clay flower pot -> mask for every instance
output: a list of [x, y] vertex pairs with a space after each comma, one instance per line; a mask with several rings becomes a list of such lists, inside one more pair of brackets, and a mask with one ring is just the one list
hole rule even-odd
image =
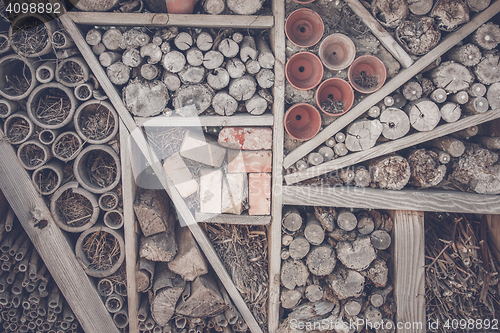
[[300, 52], [293, 55], [288, 61], [285, 68], [286, 77], [291, 85], [300, 90], [308, 90], [313, 88], [319, 84], [323, 76], [323, 66], [320, 59], [317, 56], [310, 52]]
[[[348, 72], [348, 77], [353, 88], [362, 93], [371, 93], [376, 91], [382, 87], [385, 82], [387, 74], [386, 68], [383, 62], [375, 56], [368, 55], [357, 57], [351, 65]], [[369, 81], [374, 81], [374, 77], [377, 83]]]
[[344, 35], [339, 33], [335, 33], [325, 38], [320, 45], [319, 50], [319, 56], [323, 63], [326, 67], [332, 70], [341, 70], [347, 68], [353, 61], [355, 57], [356, 53], [356, 48], [352, 40], [348, 37]]
[[306, 4], [314, 2], [316, 0], [293, 0], [297, 3], [302, 4]]
[[166, 0], [166, 4], [167, 10], [168, 13], [179, 14], [192, 14], [194, 8], [195, 2], [195, 0]]
[[286, 21], [285, 28], [285, 32], [289, 40], [296, 45], [300, 47], [310, 47], [316, 44], [322, 37], [324, 30], [323, 22], [319, 14], [312, 10], [305, 8], [301, 8], [291, 13]]
[[[324, 81], [318, 88], [316, 92], [316, 100], [317, 104], [321, 111], [328, 115], [332, 115], [336, 116], [341, 115], [345, 113], [352, 107], [354, 100], [354, 92], [352, 88], [348, 82], [342, 79], [338, 78], [331, 78]], [[339, 101], [343, 102], [343, 111], [335, 113], [336, 112], [329, 112], [321, 107], [323, 101]]]
[[312, 105], [304, 103], [299, 103], [289, 108], [285, 115], [285, 129], [289, 135], [300, 141], [305, 141], [311, 139], [319, 132], [321, 125], [321, 116], [318, 110]]

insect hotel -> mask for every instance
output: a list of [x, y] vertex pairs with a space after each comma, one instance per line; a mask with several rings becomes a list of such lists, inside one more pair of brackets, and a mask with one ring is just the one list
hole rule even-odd
[[469, 332], [498, 331], [500, 307], [500, 27], [499, 0], [87, 0], [69, 1], [19, 1], [0, 4], [0, 308], [2, 332], [95, 333], [156, 333]]

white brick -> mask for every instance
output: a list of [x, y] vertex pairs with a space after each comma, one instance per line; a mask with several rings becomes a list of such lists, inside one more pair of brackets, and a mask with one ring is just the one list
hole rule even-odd
[[182, 197], [185, 198], [196, 192], [198, 189], [198, 184], [189, 170], [186, 165], [179, 153], [175, 153], [165, 160], [163, 164], [163, 167], [167, 175], [171, 180]]
[[213, 142], [208, 141], [202, 134], [195, 133], [191, 131], [187, 131], [186, 133], [180, 149], [180, 155], [185, 158], [188, 158], [203, 164], [215, 167], [219, 167], [221, 166], [226, 154], [226, 149], [218, 145], [215, 141]]
[[246, 173], [228, 173], [223, 176], [222, 203], [222, 213], [240, 214], [248, 208], [248, 178]]
[[222, 197], [222, 171], [219, 169], [200, 169], [200, 213], [209, 213], [220, 214], [222, 205], [221, 203]]

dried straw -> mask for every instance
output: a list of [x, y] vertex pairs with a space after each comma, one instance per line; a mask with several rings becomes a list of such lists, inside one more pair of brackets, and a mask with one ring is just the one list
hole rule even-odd
[[[106, 107], [102, 105], [90, 105], [84, 109], [80, 116], [80, 120], [82, 132], [87, 138], [95, 140], [100, 140], [105, 138], [109, 136], [113, 131], [116, 125], [115, 120], [111, 111]], [[84, 87], [86, 88], [88, 92], [88, 88]]]
[[36, 178], [34, 182], [40, 192], [46, 193], [51, 191], [57, 186], [58, 178], [58, 177], [57, 173], [53, 170], [49, 168], [46, 168], [41, 171], [37, 173]]
[[35, 54], [43, 50], [46, 46], [48, 42], [48, 32], [46, 27], [39, 19], [32, 17], [34, 18], [29, 18], [22, 22], [22, 24], [14, 27], [15, 31], [12, 36], [11, 42], [14, 48], [24, 55], [30, 55]]
[[111, 185], [115, 181], [117, 174], [117, 166], [114, 159], [107, 152], [99, 151], [90, 151], [86, 159], [85, 172], [87, 172], [91, 185], [92, 184], [103, 188]]
[[51, 88], [43, 90], [43, 95], [39, 97], [35, 111], [35, 115], [38, 120], [43, 123], [49, 125], [54, 125], [62, 123], [66, 119], [70, 113], [72, 105], [70, 100], [68, 96], [62, 90], [55, 88]]
[[107, 232], [103, 231], [97, 231], [99, 232], [94, 232], [86, 236], [83, 242], [83, 251], [90, 263], [88, 267], [92, 269], [105, 271], [110, 268], [118, 261], [120, 254], [120, 248], [118, 240], [114, 236]]
[[29, 125], [27, 121], [25, 119], [21, 118], [16, 118], [10, 122], [10, 125], [7, 131], [7, 137], [10, 143], [15, 144], [20, 142], [24, 139], [26, 138], [29, 133]]
[[44, 163], [45, 153], [43, 149], [34, 144], [28, 144], [21, 148], [21, 151], [19, 155], [24, 165], [30, 167], [35, 167]]
[[61, 158], [66, 159], [71, 159], [78, 152], [80, 148], [80, 144], [79, 140], [73, 134], [68, 134], [61, 137], [56, 143], [53, 150], [55, 155]]
[[84, 225], [88, 223], [92, 217], [93, 209], [91, 202], [84, 196], [80, 194], [74, 193], [72, 189], [68, 189], [62, 193], [56, 202], [57, 212], [63, 222], [64, 223], [72, 227], [79, 227]]

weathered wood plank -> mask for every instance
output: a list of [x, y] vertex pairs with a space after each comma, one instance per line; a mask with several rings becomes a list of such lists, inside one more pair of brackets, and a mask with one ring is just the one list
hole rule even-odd
[[259, 215], [246, 215], [224, 214], [218, 214], [202, 213], [196, 212], [195, 216], [196, 222], [211, 223], [231, 224], [242, 225], [269, 225], [271, 222], [271, 216]]
[[344, 0], [350, 7], [353, 11], [365, 24], [371, 31], [394, 57], [397, 60], [402, 64], [405, 69], [411, 66], [413, 62], [411, 58], [397, 42], [370, 13], [358, 0]]
[[476, 15], [472, 20], [457, 31], [451, 34], [447, 37], [436, 47], [408, 68], [402, 71], [397, 75], [385, 84], [382, 88], [363, 99], [361, 102], [320, 132], [312, 139], [306, 142], [294, 150], [286, 156], [283, 162], [283, 166], [287, 168], [317, 147], [357, 118], [367, 110], [416, 75], [423, 69], [448, 50], [475, 30], [484, 23], [500, 12], [500, 0], [491, 4], [489, 8]]
[[285, 1], [279, 0], [273, 0], [272, 4], [272, 8], [275, 18], [275, 25], [271, 32], [271, 46], [275, 55], [275, 82], [273, 90], [274, 100], [273, 109], [273, 113], [275, 117], [273, 129], [273, 159], [272, 182], [272, 195], [271, 207], [272, 223], [268, 231], [269, 252], [269, 291], [268, 314], [268, 328], [269, 332], [273, 333], [277, 331], [279, 325], [280, 291], [281, 249], [281, 226], [282, 206], [283, 162], [284, 126], [283, 127], [285, 107], [284, 103], [285, 89], [285, 65], [286, 61], [285, 48], [286, 50], [284, 29], [285, 23]]
[[349, 154], [343, 157], [337, 158], [328, 162], [297, 172], [285, 176], [286, 183], [290, 185], [306, 179], [314, 177], [368, 160], [406, 148], [440, 137], [453, 133], [466, 128], [499, 118], [500, 118], [500, 108], [481, 114], [467, 117], [453, 123], [447, 123], [437, 127], [430, 131], [424, 132], [418, 132], [393, 141], [387, 142], [366, 150]]
[[493, 249], [492, 250], [492, 252], [500, 261], [500, 215], [487, 215], [488, 232], [489, 238], [494, 246], [489, 248]]
[[136, 267], [138, 248], [138, 235], [135, 230], [135, 216], [133, 207], [136, 189], [137, 188], [132, 171], [130, 151], [130, 134], [122, 121], [120, 121], [120, 153], [122, 169], [122, 184], [123, 206], [124, 227], [125, 253], [126, 266], [128, 311], [129, 319], [129, 333], [139, 333], [138, 311], [140, 299], [136, 284]]
[[[130, 26], [137, 26], [160, 27], [170, 26], [187, 27], [214, 28], [235, 28], [266, 29], [272, 28], [274, 24], [274, 20], [273, 16], [227, 15], [218, 15], [198, 14], [194, 15], [182, 14], [150, 13], [129, 13], [125, 14], [121, 13], [99, 12], [70, 12], [66, 14], [77, 24], [91, 25]], [[126, 14], [126, 19], [123, 18]]]
[[266, 114], [259, 116], [246, 115], [242, 114], [241, 115], [225, 116], [210, 116], [188, 117], [183, 117], [171, 116], [173, 117], [160, 116], [147, 118], [135, 117], [135, 119], [137, 126], [150, 127], [183, 127], [206, 126], [273, 126], [273, 114]]
[[[74, 255], [73, 247], [58, 226], [54, 222], [45, 202], [34, 186], [28, 173], [21, 165], [17, 158], [14, 150], [6, 138], [2, 130], [0, 130], [0, 179], [0, 188], [4, 194], [29, 237], [76, 316], [85, 332], [103, 333], [104, 332], [115, 333], [119, 332], [104, 305], [93, 283], [86, 274]], [[36, 224], [41, 223], [47, 223], [46, 227], [41, 228]]]
[[299, 205], [345, 207], [372, 209], [399, 209], [421, 211], [496, 214], [500, 214], [500, 195], [485, 195], [454, 191], [434, 190], [418, 190], [406, 189], [398, 191], [356, 187], [350, 186], [329, 187], [315, 186], [283, 186], [283, 205]]
[[426, 331], [425, 298], [425, 254], [424, 231], [424, 213], [420, 211], [404, 211], [399, 210], [390, 212], [394, 221], [393, 241], [392, 250], [394, 261], [394, 294], [397, 311], [395, 323], [411, 323], [411, 329], [404, 329], [404, 332], [415, 333], [422, 333]]

